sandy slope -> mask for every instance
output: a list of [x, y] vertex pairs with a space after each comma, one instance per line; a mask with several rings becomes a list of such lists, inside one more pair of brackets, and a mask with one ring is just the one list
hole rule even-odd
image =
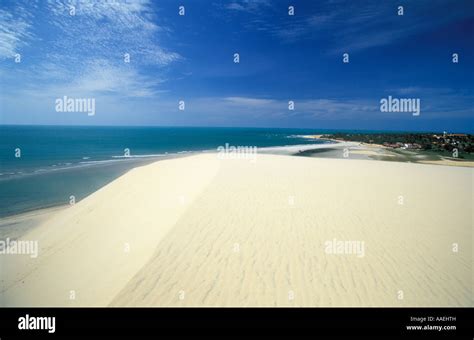
[[[108, 304], [111, 300], [153, 254], [159, 242], [178, 220], [188, 206], [210, 182], [219, 169], [219, 162], [212, 156], [203, 161], [198, 158], [185, 158], [161, 161], [150, 165], [134, 169], [96, 192], [75, 205], [56, 214], [21, 239], [28, 240], [37, 240], [40, 248], [39, 255], [35, 260], [25, 255], [16, 255], [0, 256], [2, 275], [0, 302], [5, 305], [79, 306], [103, 306]], [[70, 299], [71, 290], [75, 292], [75, 300]]]
[[[218, 160], [215, 155], [207, 154], [155, 163], [132, 171], [70, 208], [59, 213], [23, 238], [40, 240], [40, 257], [34, 260], [18, 256], [4, 263], [7, 275], [4, 284], [3, 303], [7, 305], [44, 305], [253, 306], [472, 306], [473, 169], [389, 162], [259, 155], [256, 163], [246, 160]], [[364, 241], [364, 257], [353, 254], [327, 254], [325, 241]], [[68, 300], [70, 290], [76, 290], [76, 300]], [[452, 252], [452, 243], [459, 243], [459, 253]], [[132, 244], [128, 253], [123, 249], [126, 242]]]

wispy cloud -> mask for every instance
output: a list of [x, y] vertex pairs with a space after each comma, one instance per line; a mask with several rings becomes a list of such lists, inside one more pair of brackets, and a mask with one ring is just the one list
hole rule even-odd
[[269, 99], [252, 98], [246, 97], [225, 97], [224, 100], [226, 101], [230, 104], [232, 104], [240, 106], [254, 106], [252, 107], [259, 106], [257, 107], [267, 106], [276, 102], [275, 100]]
[[263, 112], [270, 117], [296, 116], [300, 115], [310, 118], [339, 119], [347, 117], [352, 117], [359, 114], [366, 114], [378, 110], [378, 105], [377, 101], [359, 100], [339, 100], [322, 98], [316, 99], [309, 99], [293, 100], [294, 106], [294, 110], [288, 110], [289, 101], [287, 100], [246, 97], [226, 97], [224, 98], [214, 99], [217, 105], [221, 107], [225, 106], [227, 112], [232, 106], [240, 110], [249, 112], [255, 109], [260, 109], [259, 115]]
[[[397, 12], [400, 4], [392, 2], [357, 2], [326, 0], [317, 3], [317, 14], [303, 11], [297, 4], [294, 16], [289, 16], [280, 8], [273, 8], [273, 11], [259, 11], [260, 17], [250, 20], [245, 26], [250, 30], [266, 31], [271, 35], [287, 43], [292, 43], [304, 40], [324, 40], [329, 54], [347, 51], [354, 52], [374, 47], [388, 45], [413, 35], [470, 15], [464, 9], [461, 1], [458, 5], [448, 6], [446, 14], [441, 20], [426, 20], [426, 8], [430, 8], [430, 11], [438, 11], [443, 12], [443, 8], [447, 7], [447, 3], [422, 0], [404, 6], [404, 16], [399, 16]], [[278, 16], [278, 20], [271, 19]], [[411, 18], [408, 22], [406, 17]]]
[[436, 88], [432, 87], [412, 86], [408, 86], [406, 87], [402, 87], [390, 89], [385, 91], [388, 95], [412, 98], [420, 98], [422, 111], [427, 113], [432, 117], [439, 117], [446, 116], [454, 119], [460, 117], [472, 118], [474, 125], [474, 119], [472, 107], [472, 102], [474, 102], [474, 95], [470, 89], [456, 89], [445, 87]]
[[267, 7], [271, 6], [271, 2], [268, 0], [234, 0], [225, 6], [226, 9], [231, 10], [246, 12], [254, 12], [259, 10], [263, 7]]
[[[161, 84], [163, 80], [149, 77], [138, 72], [136, 68], [130, 67], [129, 68], [118, 66], [106, 60], [95, 60], [89, 62], [82, 73], [71, 76], [67, 76], [67, 70], [62, 69], [55, 65], [47, 64], [36, 73], [37, 81], [31, 85], [27, 84], [19, 93], [38, 98], [45, 97], [66, 95], [80, 97], [88, 96], [99, 97], [111, 95], [121, 98], [134, 97], [152, 97], [162, 92], [157, 89], [157, 85]], [[54, 82], [47, 81], [40, 91], [37, 84], [43, 82], [39, 79], [49, 80], [53, 77], [58, 80]]]
[[[36, 65], [24, 65], [30, 69], [25, 75], [28, 83], [24, 90], [31, 94], [36, 91], [38, 96], [42, 96], [48, 89], [52, 91], [89, 93], [89, 96], [98, 95], [112, 95], [145, 97], [160, 93], [158, 88], [163, 82], [166, 76], [150, 77], [143, 71], [147, 68], [157, 71], [180, 59], [180, 55], [163, 47], [160, 43], [160, 36], [169, 31], [166, 27], [158, 25], [155, 10], [149, 1], [141, 0], [106, 1], [64, 0], [50, 0], [39, 8], [30, 8], [26, 6], [14, 6], [10, 11], [2, 10], [0, 15], [4, 22], [2, 26], [3, 42], [0, 46], [0, 55], [11, 57], [18, 45], [27, 44], [33, 30], [48, 28], [48, 36], [42, 38], [41, 44], [36, 47], [36, 51], [44, 54]], [[32, 20], [32, 10], [42, 14], [41, 21]], [[126, 62], [125, 54], [130, 57], [130, 62]], [[22, 16], [14, 15], [21, 10]]]
[[13, 58], [15, 54], [21, 52], [20, 48], [28, 44], [29, 40], [33, 37], [31, 30], [31, 22], [28, 13], [24, 7], [18, 7], [12, 12], [0, 9], [0, 59]]
[[[256, 124], [260, 122], [271, 122], [277, 126], [282, 126], [282, 123], [298, 122], [300, 124], [309, 124], [313, 126], [319, 122], [350, 122], [373, 121], [383, 119], [391, 119], [395, 121], [414, 118], [409, 114], [394, 112], [380, 112], [380, 97], [343, 99], [326, 98], [294, 99], [294, 110], [288, 110], [288, 100], [238, 96], [240, 97], [220, 97], [198, 98], [187, 102], [185, 112], [179, 113], [190, 122], [194, 122], [197, 113], [206, 113], [207, 122], [211, 125], [222, 125], [228, 123], [248, 125]], [[456, 94], [452, 92], [446, 92], [442, 95], [434, 89], [432, 93], [428, 93], [422, 98], [421, 111], [422, 116], [429, 119], [445, 117], [449, 115], [452, 119], [462, 117], [467, 118], [473, 115], [467, 103], [472, 102], [473, 98], [469, 93], [463, 94]]]
[[317, 121], [318, 119], [331, 120], [336, 120], [353, 118], [358, 117], [367, 117], [372, 115], [378, 111], [378, 100], [364, 100], [360, 99], [350, 100], [341, 100], [321, 98], [294, 100], [294, 110], [289, 110], [289, 104], [287, 100], [267, 98], [245, 97], [218, 97], [214, 98], [201, 98], [190, 101], [187, 105], [187, 113], [192, 115], [198, 112], [205, 112], [211, 124], [217, 124], [225, 122], [237, 122], [241, 124], [248, 125], [252, 122], [263, 121], [272, 121], [276, 124], [286, 120], [305, 121]]
[[[159, 34], [167, 31], [168, 29], [157, 24], [155, 14], [149, 1], [105, 1], [95, 2], [74, 0], [68, 1], [57, 1], [49, 0], [48, 8], [52, 14], [49, 22], [60, 29], [55, 49], [60, 51], [67, 50], [73, 52], [72, 54], [83, 56], [95, 56], [101, 58], [115, 59], [122, 58], [124, 53], [129, 53], [134, 63], [147, 64], [166, 65], [180, 58], [177, 53], [168, 51], [159, 45]], [[74, 9], [74, 15], [70, 14]]]

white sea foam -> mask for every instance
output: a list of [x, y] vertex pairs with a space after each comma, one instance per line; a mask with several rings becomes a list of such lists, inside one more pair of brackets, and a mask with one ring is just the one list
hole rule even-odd
[[120, 155], [112, 156], [112, 158], [119, 159], [136, 158], [147, 158], [158, 157], [162, 157], [166, 155], [167, 154], [148, 154], [144, 155], [130, 155], [126, 156], [124, 155]]

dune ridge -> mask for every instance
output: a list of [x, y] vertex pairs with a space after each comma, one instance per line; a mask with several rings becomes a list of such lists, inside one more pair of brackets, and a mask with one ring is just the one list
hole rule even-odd
[[[76, 204], [59, 212], [19, 239], [37, 240], [39, 245], [39, 256], [35, 259], [25, 256], [16, 256], [0, 257], [4, 280], [1, 285], [0, 300], [4, 306], [105, 306], [133, 276], [153, 253], [157, 244], [176, 222], [181, 214], [215, 176], [219, 167], [219, 162], [213, 157], [202, 156], [205, 160], [198, 158], [183, 158], [159, 161], [146, 166], [135, 168]], [[70, 299], [72, 290], [76, 298]]]

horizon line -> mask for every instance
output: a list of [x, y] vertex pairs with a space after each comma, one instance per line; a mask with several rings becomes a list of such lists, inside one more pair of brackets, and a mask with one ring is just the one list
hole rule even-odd
[[378, 133], [376, 132], [385, 133], [412, 133], [416, 134], [429, 133], [427, 134], [436, 133], [461, 133], [470, 135], [474, 134], [474, 132], [458, 131], [445, 131], [423, 130], [416, 131], [412, 130], [388, 130], [366, 129], [349, 129], [327, 128], [280, 127], [270, 127], [248, 126], [197, 126], [175, 125], [103, 125], [99, 124], [95, 125], [85, 125], [87, 124], [79, 125], [55, 124], [0, 124], [1, 127], [5, 126], [6, 127], [10, 126], [15, 127], [84, 127], [121, 128], [198, 128], [233, 129], [266, 129], [289, 130], [307, 130], [326, 131], [349, 132], [360, 132], [362, 133], [367, 132]]

